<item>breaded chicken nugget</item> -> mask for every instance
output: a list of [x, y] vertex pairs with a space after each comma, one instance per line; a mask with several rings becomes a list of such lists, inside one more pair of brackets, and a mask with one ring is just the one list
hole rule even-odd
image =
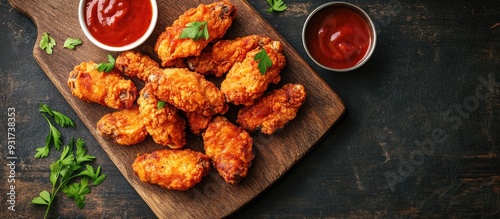
[[306, 92], [304, 86], [299, 84], [285, 84], [282, 88], [274, 90], [262, 97], [256, 100], [254, 104], [248, 107], [241, 108], [238, 114], [237, 123], [247, 130], [251, 132], [258, 129], [265, 134], [272, 134], [278, 129], [284, 127], [285, 124], [296, 117], [297, 112], [305, 101], [306, 97]]
[[104, 115], [97, 123], [97, 129], [99, 133], [107, 137], [113, 139], [117, 143], [123, 145], [133, 145], [142, 142], [148, 135], [137, 105], [133, 105], [132, 107]]
[[97, 71], [97, 64], [93, 62], [83, 62], [77, 66], [70, 72], [67, 84], [70, 88], [73, 95], [85, 101], [97, 103], [107, 106], [114, 109], [124, 109], [132, 106], [138, 93], [135, 84], [130, 80], [125, 79], [115, 70], [106, 73]]
[[146, 81], [149, 75], [148, 74], [149, 72], [145, 70], [150, 67], [159, 67], [158, 63], [148, 56], [136, 51], [125, 51], [119, 55], [116, 59], [115, 63], [115, 67], [119, 70], [125, 75], [131, 77], [136, 77], [142, 81]]
[[201, 114], [197, 113], [190, 112], [186, 112], [185, 114], [187, 119], [187, 123], [189, 127], [191, 132], [196, 135], [201, 135], [202, 132], [207, 128], [213, 117], [214, 116], [205, 116]]
[[140, 179], [141, 181], [158, 185], [164, 188], [175, 190], [186, 190], [192, 187], [196, 184], [201, 181], [202, 177], [208, 174], [210, 169], [210, 164], [209, 157], [201, 153], [187, 149], [183, 150], [174, 150], [167, 149], [163, 150], [158, 150], [151, 153], [138, 154], [132, 166], [135, 173]]
[[211, 158], [213, 165], [217, 170], [219, 174], [223, 177], [225, 181], [231, 184], [236, 184], [243, 178], [247, 176], [249, 167], [250, 167], [254, 158], [253, 149], [253, 140], [248, 132], [228, 121], [225, 117], [217, 116], [209, 125], [205, 132], [202, 135], [204, 143], [205, 154]]
[[211, 47], [206, 47], [202, 52], [200, 56], [190, 57], [186, 59], [187, 67], [191, 70], [201, 74], [214, 74], [217, 78], [228, 72], [231, 67], [237, 62], [242, 62], [245, 58], [247, 53], [253, 50], [271, 42], [271, 38], [255, 35], [251, 35], [231, 40], [221, 40], [217, 42]]
[[[225, 0], [206, 5], [201, 3], [198, 7], [189, 9], [183, 14], [170, 26], [162, 33], [160, 35], [155, 46], [155, 50], [162, 62], [161, 65], [164, 67], [170, 67], [172, 66], [171, 62], [174, 60], [191, 56], [198, 56], [201, 52], [210, 42], [223, 36], [231, 25], [236, 15], [236, 8], [230, 1]], [[209, 37], [208, 39], [202, 38], [197, 40], [189, 38], [185, 38], [181, 39], [180, 36], [187, 24], [192, 22], [207, 22], [207, 26]]]
[[147, 83], [151, 84], [152, 92], [155, 95], [159, 98], [186, 112], [195, 112], [207, 116], [211, 116], [217, 114], [224, 114], [228, 109], [224, 96], [220, 90], [211, 82], [207, 80], [201, 75], [190, 71], [186, 68], [169, 68], [162, 70], [152, 70]]
[[155, 142], [162, 145], [167, 146], [172, 149], [179, 149], [186, 145], [186, 135], [185, 131], [186, 127], [186, 122], [179, 114], [177, 109], [173, 106], [167, 103], [160, 101], [156, 96], [151, 93], [151, 84], [146, 84], [144, 88], [140, 92], [139, 97], [137, 101], [139, 105], [139, 110], [147, 131], [152, 137]]
[[[227, 74], [225, 79], [221, 84], [220, 90], [224, 93], [227, 102], [230, 102], [236, 105], [243, 105], [247, 106], [252, 105], [253, 101], [259, 97], [262, 96], [270, 83], [276, 84], [281, 80], [280, 73], [281, 69], [285, 66], [285, 58], [281, 52], [283, 47], [279, 41], [273, 41], [260, 48], [256, 49], [248, 53], [243, 61], [234, 64]], [[261, 73], [258, 67], [259, 61], [254, 58], [263, 48], [272, 62], [271, 68], [270, 66], [265, 73]]]

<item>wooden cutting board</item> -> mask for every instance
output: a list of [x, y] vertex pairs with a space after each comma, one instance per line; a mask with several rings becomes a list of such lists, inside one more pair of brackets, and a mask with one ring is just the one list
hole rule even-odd
[[[86, 39], [78, 24], [78, 0], [9, 0], [13, 7], [23, 12], [33, 20], [38, 28], [38, 38], [32, 53], [43, 70], [76, 112], [79, 117], [96, 138], [100, 145], [129, 182], [159, 218], [219, 218], [229, 215], [251, 200], [268, 187], [288, 170], [316, 144], [344, 113], [345, 108], [341, 100], [336, 94], [310, 67], [286, 41], [244, 0], [232, 0], [237, 7], [237, 17], [224, 38], [231, 39], [252, 34], [264, 35], [283, 42], [284, 46], [284, 54], [287, 59], [287, 65], [281, 74], [283, 79], [278, 86], [291, 82], [304, 84], [309, 96], [295, 119], [273, 135], [265, 135], [253, 132], [255, 158], [248, 177], [244, 179], [237, 185], [229, 185], [213, 170], [199, 184], [187, 191], [172, 191], [141, 182], [130, 168], [137, 153], [153, 151], [164, 147], [155, 144], [151, 139], [133, 147], [123, 147], [99, 135], [95, 129], [96, 123], [104, 114], [113, 111], [100, 105], [84, 102], [73, 96], [66, 82], [69, 72], [77, 65], [84, 61], [105, 62], [108, 52], [98, 48]], [[209, 0], [195, 1], [175, 1], [157, 0], [159, 9], [159, 18], [156, 29], [148, 41], [137, 50], [156, 58], [153, 47], [160, 33], [176, 19], [184, 11], [201, 3], [209, 3], [214, 2]], [[53, 55], [48, 55], [37, 46], [44, 32], [50, 33], [57, 43]], [[199, 151], [203, 151], [203, 143], [201, 137], [188, 134], [187, 147]], [[74, 50], [63, 49], [63, 42], [69, 37], [82, 39], [83, 44]], [[109, 53], [116, 57], [117, 53]]]

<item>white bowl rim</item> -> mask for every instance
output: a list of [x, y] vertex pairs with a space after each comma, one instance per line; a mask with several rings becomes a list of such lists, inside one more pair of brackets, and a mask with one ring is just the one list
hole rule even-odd
[[131, 50], [139, 46], [143, 43], [150, 37], [156, 26], [157, 21], [158, 17], [158, 9], [157, 5], [156, 0], [150, 0], [152, 7], [152, 15], [151, 22], [148, 28], [145, 33], [145, 34], [135, 41], [129, 44], [120, 47], [110, 46], [102, 43], [96, 39], [90, 32], [87, 27], [85, 20], [85, 12], [84, 14], [86, 0], [80, 0], [78, 10], [78, 17], [80, 26], [85, 35], [92, 43], [101, 48], [108, 51], [116, 52], [120, 52], [124, 51]]
[[[345, 72], [350, 71], [356, 69], [360, 67], [367, 62], [374, 52], [377, 40], [377, 35], [376, 31], [375, 26], [369, 15], [362, 9], [358, 6], [351, 3], [340, 1], [332, 1], [334, 2], [329, 2], [319, 6], [310, 13], [304, 23], [302, 31], [302, 40], [303, 46], [307, 54], [311, 59], [314, 62], [321, 67], [327, 70], [341, 72]], [[372, 41], [365, 55], [362, 60], [352, 67], [339, 69], [328, 67], [318, 62], [312, 55], [309, 51], [307, 44], [305, 40], [306, 29], [311, 18], [319, 11], [323, 9], [332, 6], [336, 6], [334, 5], [341, 6], [346, 6], [351, 8], [362, 15], [368, 22], [370, 28], [372, 33]]]

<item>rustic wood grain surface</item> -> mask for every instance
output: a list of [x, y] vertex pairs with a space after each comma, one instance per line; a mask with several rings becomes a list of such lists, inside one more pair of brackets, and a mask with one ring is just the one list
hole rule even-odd
[[[353, 1], [371, 15], [378, 28], [378, 45], [372, 58], [360, 69], [347, 73], [334, 73], [321, 70], [308, 59], [302, 47], [300, 35], [303, 22], [312, 9], [328, 1], [285, 0], [289, 7], [284, 13], [266, 13], [267, 1], [248, 1], [342, 98], [348, 110], [343, 119], [305, 156], [280, 179], [258, 197], [230, 217], [237, 218], [310, 218], [327, 217], [384, 218], [429, 217], [500, 217], [500, 161], [499, 154], [500, 94], [500, 5], [495, 1], [470, 2], [466, 1], [442, 2], [420, 1]], [[38, 103], [43, 102], [74, 118], [79, 117], [33, 58], [32, 48], [37, 44], [37, 28], [31, 20], [2, 0], [0, 4], [0, 33], [5, 45], [0, 52], [0, 88], [2, 124], [1, 134], [1, 204], [0, 214], [2, 218], [40, 218], [45, 209], [28, 203], [39, 190], [49, 188], [48, 169], [51, 159], [37, 160], [33, 158], [35, 148], [43, 145], [47, 129], [45, 121], [38, 113]], [[156, 218], [155, 214], [132, 187], [107, 155], [81, 120], [76, 118], [77, 128], [62, 130], [64, 136], [78, 136], [86, 139], [91, 154], [99, 156], [94, 164], [100, 165], [109, 177], [88, 196], [86, 209], [78, 210], [71, 200], [61, 196], [54, 205], [51, 216], [65, 218]], [[14, 174], [9, 169], [7, 157], [7, 108], [16, 108], [16, 168]], [[15, 177], [15, 212], [9, 210], [9, 177]]]
[[[247, 178], [235, 186], [225, 183], [216, 171], [212, 171], [195, 187], [184, 192], [166, 190], [156, 185], [147, 184], [140, 181], [131, 168], [137, 154], [148, 153], [165, 148], [150, 140], [131, 147], [121, 146], [99, 134], [96, 128], [97, 121], [112, 110], [101, 105], [85, 102], [73, 96], [67, 84], [68, 74], [78, 63], [91, 60], [97, 62], [109, 53], [94, 46], [84, 36], [78, 22], [78, 4], [67, 4], [65, 0], [29, 1], [10, 0], [10, 3], [17, 9], [31, 17], [38, 29], [38, 42], [43, 34], [48, 33], [55, 38], [56, 42], [63, 42], [69, 36], [82, 39], [83, 45], [74, 50], [60, 50], [50, 55], [36, 46], [33, 51], [34, 58], [71, 106], [116, 166], [158, 217], [163, 218], [217, 218], [227, 216], [255, 197], [274, 182], [289, 169], [329, 130], [345, 111], [342, 101], [331, 89], [294, 50], [247, 2], [238, 0], [232, 1], [237, 9], [237, 17], [225, 37], [229, 39], [255, 34], [268, 36], [273, 39], [283, 42], [284, 54], [289, 62], [281, 73], [282, 77], [281, 83], [301, 83], [307, 88], [308, 97], [299, 114], [286, 128], [272, 135], [265, 135], [256, 133], [252, 136], [255, 158]], [[182, 4], [174, 4], [170, 1], [157, 1], [159, 12], [157, 26], [148, 42], [138, 49], [152, 57], [157, 57], [152, 51], [159, 34], [185, 11], [202, 3], [210, 3], [214, 1], [187, 2]], [[186, 147], [197, 151], [203, 151], [203, 143], [200, 136], [188, 135]], [[235, 123], [234, 116], [226, 115]], [[54, 20], [54, 16], [60, 19]]]

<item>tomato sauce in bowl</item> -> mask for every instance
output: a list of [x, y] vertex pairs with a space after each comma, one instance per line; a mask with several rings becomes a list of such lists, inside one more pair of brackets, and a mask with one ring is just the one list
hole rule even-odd
[[362, 10], [355, 6], [348, 3], [338, 2], [333, 2], [321, 6], [311, 13], [307, 19], [302, 34], [304, 46], [308, 54], [317, 64], [326, 69], [337, 71], [347, 71], [352, 70], [362, 65], [371, 55], [374, 49], [376, 38], [375, 30], [369, 17]]
[[130, 49], [137, 46], [146, 40], [153, 30], [157, 19], [156, 0], [81, 0], [80, 5], [80, 23], [84, 32], [93, 43], [104, 49], [114, 51], [122, 51]]

